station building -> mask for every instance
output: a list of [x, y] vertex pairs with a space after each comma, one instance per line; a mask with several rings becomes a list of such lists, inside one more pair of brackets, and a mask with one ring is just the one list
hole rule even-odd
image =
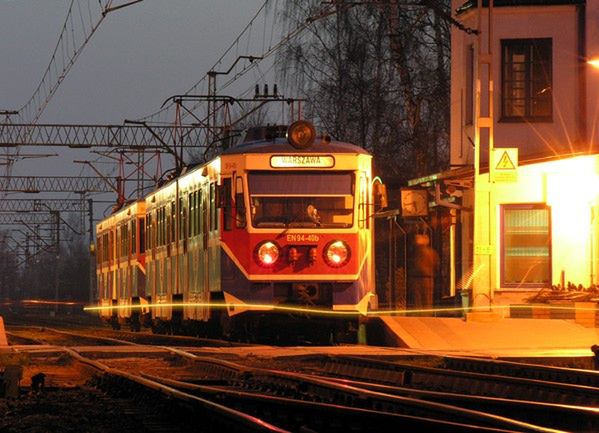
[[[544, 291], [576, 288], [591, 293], [599, 283], [599, 66], [593, 66], [593, 60], [599, 60], [599, 0], [495, 0], [490, 6], [487, 0], [480, 5], [475, 1], [452, 0], [453, 18], [462, 25], [453, 25], [451, 32], [451, 85], [450, 170], [413, 180], [402, 193], [402, 214], [439, 222], [437, 246], [444, 257], [446, 273], [443, 285], [437, 284], [436, 299], [463, 293], [471, 306], [502, 306], [524, 304]], [[504, 316], [514, 315], [516, 310], [505, 308]]]

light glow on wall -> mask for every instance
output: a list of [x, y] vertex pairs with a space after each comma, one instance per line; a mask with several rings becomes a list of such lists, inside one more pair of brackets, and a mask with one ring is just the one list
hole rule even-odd
[[[593, 253], [592, 248], [593, 233], [596, 229], [597, 223], [593, 217], [593, 208], [598, 205], [599, 189], [599, 158], [591, 155], [571, 158], [528, 166], [521, 168], [528, 173], [527, 179], [542, 179], [542, 184], [544, 200], [551, 208], [553, 280], [554, 284], [559, 283], [562, 270], [565, 274], [565, 282], [570, 281], [576, 285], [582, 284], [587, 287], [592, 283], [590, 279]], [[535, 185], [530, 185], [531, 192], [535, 190]], [[527, 189], [527, 184], [522, 186]]]

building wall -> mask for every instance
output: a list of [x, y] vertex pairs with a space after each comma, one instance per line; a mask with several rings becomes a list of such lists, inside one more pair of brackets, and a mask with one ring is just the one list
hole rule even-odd
[[[587, 67], [586, 82], [586, 101], [587, 127], [589, 139], [589, 143], [592, 147], [596, 148], [599, 143], [599, 68], [590, 67]], [[599, 0], [586, 0], [586, 52], [589, 59], [595, 59], [599, 58]]]
[[[494, 91], [494, 134], [496, 147], [519, 147], [521, 158], [531, 155], [565, 153], [578, 148], [587, 148], [586, 139], [581, 136], [580, 122], [578, 121], [579, 87], [581, 83], [578, 76], [579, 61], [578, 42], [578, 23], [576, 6], [496, 7], [493, 12], [493, 33], [492, 56]], [[553, 38], [553, 122], [506, 122], [501, 120], [501, 39]], [[466, 125], [467, 81], [467, 52], [472, 45], [476, 53], [477, 37], [453, 28], [452, 34], [451, 85], [451, 165], [472, 164], [474, 159], [472, 144], [474, 140], [474, 128]], [[477, 28], [478, 13], [475, 9], [458, 16], [459, 20], [468, 27]], [[481, 156], [483, 162], [488, 160], [488, 151], [483, 137]], [[482, 19], [482, 37], [486, 44], [487, 32], [486, 19]], [[482, 79], [483, 97], [487, 75], [483, 72]], [[453, 7], [461, 6], [461, 1], [453, 0]], [[483, 107], [487, 106], [486, 97], [480, 101]], [[598, 88], [594, 80], [589, 80], [588, 84]], [[586, 28], [596, 27], [589, 23]], [[589, 32], [598, 32], [595, 28]], [[596, 74], [599, 80], [599, 69]]]
[[[563, 270], [566, 284], [569, 281], [576, 285], [582, 284], [586, 288], [597, 281], [597, 235], [599, 231], [597, 210], [599, 203], [599, 156], [592, 155], [524, 166], [518, 169], [518, 182], [512, 183], [494, 184], [493, 189], [494, 204], [497, 222], [496, 227], [500, 227], [499, 220], [500, 216], [499, 207], [506, 204], [535, 203], [544, 203], [551, 208], [552, 274], [552, 285], [560, 284]], [[497, 267], [495, 283], [496, 289], [501, 289], [499, 268], [501, 261], [498, 248], [493, 265]], [[496, 234], [496, 246], [500, 245], [500, 230]]]
[[[518, 147], [520, 166], [517, 171], [518, 181], [513, 183], [489, 183], [485, 167], [488, 156], [488, 137], [484, 132], [481, 136], [482, 173], [478, 181], [487, 185], [491, 202], [479, 217], [491, 232], [489, 271], [490, 289], [485, 276], [482, 283], [466, 279], [457, 287], [476, 287], [474, 296], [494, 293], [496, 303], [505, 293], [515, 291], [501, 285], [501, 205], [543, 203], [551, 208], [551, 284], [556, 285], [564, 281], [588, 287], [599, 282], [599, 71], [586, 64], [586, 58], [599, 58], [599, 0], [588, 0], [584, 6], [567, 5], [524, 7], [495, 7], [493, 13], [492, 69], [494, 96], [494, 147]], [[501, 120], [501, 39], [552, 38], [552, 62], [553, 118], [551, 122], [509, 122]], [[479, 37], [452, 27], [450, 154], [452, 167], [474, 164], [474, 128], [465, 120], [468, 95], [468, 50], [474, 47], [474, 77], [476, 77], [476, 56]], [[461, 254], [466, 267], [461, 271], [466, 277], [478, 266], [473, 239], [474, 223], [472, 210], [463, 210], [461, 216], [463, 250]], [[478, 11], [474, 9], [456, 16], [467, 27], [478, 29]], [[464, 193], [464, 207], [475, 208], [474, 191]], [[482, 94], [487, 95], [488, 72], [483, 71], [481, 76]], [[485, 43], [488, 36], [485, 19], [483, 19], [480, 39]], [[462, 0], [452, 0], [452, 10], [462, 5]], [[483, 110], [487, 104], [485, 98], [481, 102], [483, 116], [489, 115]], [[590, 155], [573, 158], [572, 153], [585, 153]], [[536, 289], [521, 290], [527, 296]], [[538, 156], [553, 160], [538, 162]]]

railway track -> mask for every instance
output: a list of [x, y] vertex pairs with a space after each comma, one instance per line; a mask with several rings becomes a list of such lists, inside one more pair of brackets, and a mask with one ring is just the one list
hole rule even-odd
[[123, 331], [115, 331], [103, 329], [89, 328], [67, 330], [44, 326], [37, 327], [12, 325], [7, 335], [11, 340], [11, 344], [47, 344], [71, 346], [76, 345], [82, 346], [87, 345], [91, 346], [132, 345], [173, 346], [204, 347], [230, 347], [247, 346], [247, 344], [215, 339], [200, 338], [170, 335], [162, 335]]
[[[523, 364], [518, 368], [513, 364], [510, 368], [514, 368], [514, 375], [509, 375], [509, 369], [504, 363], [492, 361], [485, 365], [486, 361], [475, 359], [439, 357], [435, 367], [397, 361], [392, 362], [367, 358], [352, 357], [313, 356], [304, 358], [307, 365], [311, 363], [310, 369], [315, 372], [341, 378], [359, 379], [384, 384], [401, 386], [416, 389], [488, 396], [502, 398], [515, 398], [523, 400], [560, 404], [570, 404], [594, 407], [599, 404], [599, 387], [592, 385], [581, 385], [577, 383], [592, 383], [596, 372], [592, 371], [549, 367], [542, 367], [545, 379], [539, 378], [539, 366]], [[480, 372], [484, 366], [486, 371]]]
[[[149, 402], [144, 407], [148, 412], [152, 402], [163, 404], [180, 420], [194, 419], [194, 414], [221, 420], [201, 431], [294, 431], [313, 432], [372, 431], [383, 432], [401, 429], [424, 431], [533, 431], [537, 432], [564, 431], [588, 432], [599, 431], [599, 415], [595, 372], [477, 359], [429, 356], [425, 357], [406, 357], [392, 361], [348, 356], [310, 356], [268, 359], [265, 366], [260, 366], [260, 359], [248, 357], [235, 362], [194, 354], [195, 347], [183, 349], [158, 344], [146, 345], [124, 339], [89, 334], [88, 331], [60, 331], [45, 328], [30, 338], [33, 344], [47, 344], [43, 357], [54, 351], [54, 359], [64, 362], [65, 353], [88, 370], [86, 374], [94, 378], [88, 382], [111, 398]], [[78, 346], [77, 350], [53, 346], [56, 342]], [[266, 424], [275, 430], [260, 430]], [[251, 426], [250, 420], [257, 420], [258, 426]], [[164, 335], [152, 343], [162, 343]]]
[[336, 379], [319, 374], [310, 374], [251, 368], [223, 361], [196, 357], [195, 361], [205, 365], [206, 378], [228, 378], [227, 385], [214, 388], [205, 384], [197, 385], [196, 391], [215, 394], [220, 392], [220, 398], [238, 398], [238, 392], [248, 392], [310, 401], [411, 416], [431, 418], [503, 429], [522, 431], [543, 431], [555, 427], [570, 431], [597, 431], [599, 426], [599, 412], [593, 407], [569, 405], [504, 398], [496, 398], [447, 392], [422, 391], [409, 388], [377, 385], [370, 382], [345, 379]]

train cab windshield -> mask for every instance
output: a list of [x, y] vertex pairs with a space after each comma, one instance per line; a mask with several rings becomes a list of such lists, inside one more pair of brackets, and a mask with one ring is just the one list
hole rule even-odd
[[354, 175], [350, 172], [251, 172], [249, 176], [249, 188], [252, 226], [259, 228], [273, 228], [277, 227], [292, 228], [351, 228], [353, 224], [354, 195], [355, 187]]

